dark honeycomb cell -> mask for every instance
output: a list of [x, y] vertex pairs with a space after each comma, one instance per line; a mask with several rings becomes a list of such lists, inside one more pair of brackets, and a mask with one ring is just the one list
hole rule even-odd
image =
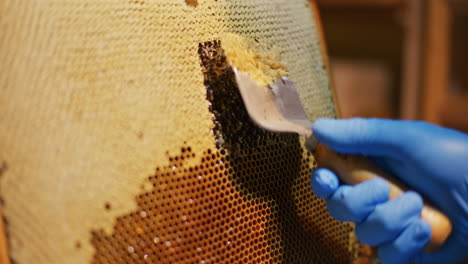
[[351, 263], [359, 249], [350, 242], [351, 225], [336, 222], [329, 216], [323, 203], [310, 191], [310, 172], [314, 164], [310, 153], [304, 152], [297, 135], [272, 133], [261, 129], [251, 122], [246, 112], [235, 82], [232, 68], [228, 65], [219, 41], [200, 43], [199, 52], [209, 104], [209, 111], [213, 113], [213, 135], [216, 141], [216, 148], [197, 153], [185, 142], [175, 151], [177, 155], [168, 155], [169, 165], [157, 167], [155, 173], [148, 179], [154, 188], [135, 197], [139, 209], [117, 218], [111, 234], [107, 234], [102, 230], [93, 230], [91, 243], [95, 248], [94, 263]]

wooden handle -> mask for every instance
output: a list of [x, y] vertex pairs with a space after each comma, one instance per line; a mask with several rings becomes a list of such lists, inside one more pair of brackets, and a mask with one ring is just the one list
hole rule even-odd
[[[330, 169], [336, 173], [344, 183], [352, 185], [357, 184], [376, 177], [380, 177], [386, 180], [390, 187], [390, 200], [398, 196], [408, 189], [405, 185], [381, 169], [372, 162], [363, 156], [353, 155], [347, 155], [339, 154], [322, 144], [318, 144], [314, 152], [314, 156], [319, 166]], [[452, 229], [452, 225], [447, 216], [437, 209], [430, 205], [425, 201], [421, 216], [425, 220], [430, 224], [432, 231], [431, 239], [425, 248], [425, 252], [432, 253], [440, 249], [448, 237]]]

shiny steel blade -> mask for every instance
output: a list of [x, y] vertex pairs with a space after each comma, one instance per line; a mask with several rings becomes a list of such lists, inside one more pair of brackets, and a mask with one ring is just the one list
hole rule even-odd
[[241, 72], [237, 69], [233, 67], [236, 79], [240, 92], [248, 113], [252, 120], [259, 126], [265, 129], [276, 132], [284, 132], [297, 133], [306, 136], [310, 138], [312, 134], [311, 129], [312, 124], [308, 118], [304, 110], [296, 89], [292, 81], [285, 78], [279, 79], [270, 87], [260, 87], [247, 73]]

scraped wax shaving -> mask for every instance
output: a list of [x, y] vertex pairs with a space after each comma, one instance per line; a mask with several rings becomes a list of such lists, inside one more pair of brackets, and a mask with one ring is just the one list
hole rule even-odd
[[222, 45], [229, 64], [240, 71], [248, 73], [250, 77], [256, 81], [260, 86], [265, 87], [273, 83], [277, 79], [288, 75], [288, 69], [285, 64], [281, 63], [279, 50], [274, 47], [267, 47], [260, 44], [253, 40], [247, 39], [233, 33], [226, 33], [221, 38]]

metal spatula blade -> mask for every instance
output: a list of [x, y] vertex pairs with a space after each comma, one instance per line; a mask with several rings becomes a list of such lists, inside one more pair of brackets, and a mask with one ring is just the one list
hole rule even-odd
[[311, 138], [312, 134], [311, 128], [312, 124], [305, 112], [296, 89], [293, 82], [286, 78], [277, 79], [276, 82], [268, 87], [261, 87], [246, 73], [240, 71], [236, 68], [233, 68], [238, 86], [241, 95], [249, 115], [256, 124], [264, 129], [276, 132], [282, 132], [297, 133]]

